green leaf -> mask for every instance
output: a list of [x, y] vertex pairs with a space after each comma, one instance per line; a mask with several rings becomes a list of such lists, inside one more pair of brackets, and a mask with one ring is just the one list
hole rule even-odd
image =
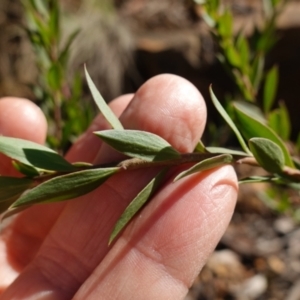
[[6, 211], [18, 198], [22, 193], [31, 187], [34, 182], [32, 179], [25, 178], [21, 178], [9, 177], [0, 176], [0, 214]]
[[48, 27], [49, 25], [49, 30], [52, 42], [57, 42], [54, 40], [59, 40], [60, 38], [60, 14], [58, 2], [57, 0], [51, 2], [51, 8], [49, 16]]
[[203, 160], [195, 165], [189, 169], [180, 173], [174, 180], [174, 182], [189, 175], [206, 170], [207, 170], [221, 166], [232, 162], [233, 158], [230, 154], [220, 154], [222, 155], [214, 156], [214, 157]]
[[249, 140], [249, 146], [255, 158], [261, 167], [262, 167], [266, 170], [272, 173], [281, 173], [283, 168], [285, 164], [285, 160], [284, 155], [281, 149], [277, 144], [270, 140], [265, 138], [253, 138]]
[[227, 60], [228, 60], [230, 64], [234, 67], [241, 67], [241, 59], [240, 55], [236, 49], [235, 49], [233, 45], [229, 44], [231, 45], [226, 46], [225, 51]]
[[149, 182], [145, 188], [135, 197], [127, 207], [115, 225], [110, 236], [109, 240], [109, 244], [111, 244], [117, 236], [144, 205], [158, 188], [167, 170], [163, 170]]
[[85, 66], [85, 73], [88, 85], [93, 97], [93, 98], [99, 109], [105, 118], [112, 127], [114, 129], [122, 130], [124, 128], [119, 120], [111, 110], [97, 89], [90, 76]]
[[248, 102], [242, 101], [234, 101], [234, 106], [237, 107], [250, 117], [255, 119], [262, 123], [267, 124], [267, 122], [263, 113], [261, 109], [257, 106]]
[[100, 186], [102, 183], [115, 173], [118, 172], [119, 168], [104, 168], [102, 169], [96, 169], [80, 171], [56, 177], [45, 182], [32, 189], [23, 195], [12, 205], [12, 209], [20, 207], [39, 203], [54, 202], [62, 201], [70, 199], [75, 198], [88, 193]]
[[279, 67], [275, 66], [267, 73], [264, 86], [263, 97], [263, 104], [265, 113], [268, 113], [273, 105], [277, 91], [278, 83], [278, 79], [279, 75], [278, 74], [278, 68]]
[[251, 177], [246, 177], [239, 180], [239, 184], [250, 183], [256, 183], [267, 182], [271, 182], [273, 178], [274, 177], [266, 176], [249, 176]]
[[271, 18], [271, 17], [274, 13], [274, 9], [273, 2], [272, 0], [264, 0], [262, 1], [263, 5], [264, 12], [267, 18]]
[[66, 43], [59, 56], [59, 59], [58, 59], [62, 66], [66, 66], [68, 59], [71, 45], [78, 35], [80, 31], [79, 29], [71, 33]]
[[206, 149], [202, 141], [200, 140], [197, 144], [194, 150], [194, 152], [203, 153], [207, 152], [206, 151]]
[[209, 153], [224, 154], [228, 154], [232, 155], [241, 156], [246, 157], [244, 156], [249, 156], [249, 154], [245, 152], [221, 147], [206, 147], [206, 149]]
[[286, 184], [287, 186], [296, 190], [300, 191], [300, 183], [288, 182]]
[[214, 19], [205, 11], [204, 10], [201, 16], [203, 20], [209, 27], [214, 28], [216, 25], [216, 23]]
[[221, 35], [223, 39], [228, 39], [232, 37], [233, 36], [232, 32], [233, 28], [233, 18], [231, 13], [229, 9], [225, 9], [227, 10], [222, 14], [224, 15], [220, 15], [220, 17], [218, 21], [218, 31], [219, 35]]
[[16, 170], [20, 172], [22, 174], [26, 176], [31, 177], [39, 176], [40, 174], [39, 170], [33, 167], [22, 163], [17, 161], [12, 161], [12, 164]]
[[76, 169], [75, 167], [64, 159], [64, 158], [54, 151], [46, 147], [30, 141], [15, 138], [0, 136], [0, 152], [11, 158], [16, 160], [24, 164], [34, 167], [42, 169], [57, 171], [72, 171]]
[[34, 182], [32, 179], [26, 178], [20, 178], [12, 177], [0, 176], [0, 202], [6, 201], [11, 199], [15, 197], [17, 195], [19, 195], [29, 188], [31, 187]]
[[222, 106], [213, 92], [212, 87], [211, 85], [210, 87], [210, 93], [212, 101], [214, 105], [217, 110], [221, 115], [226, 122], [228, 124], [235, 134], [241, 146], [245, 152], [251, 155], [252, 155], [241, 134], [236, 126], [230, 117]]
[[278, 105], [281, 106], [277, 109], [270, 112], [268, 116], [268, 123], [269, 125], [282, 139], [287, 140], [289, 139], [291, 131], [291, 124], [288, 110], [283, 102], [282, 102]]
[[252, 64], [253, 67], [252, 68], [251, 77], [250, 77], [255, 93], [257, 93], [260, 86], [261, 80], [262, 80], [265, 62], [265, 59], [263, 55], [262, 54], [258, 54], [254, 59], [253, 63]]
[[31, 10], [33, 11], [28, 11], [29, 15], [28, 17], [31, 19], [31, 24], [32, 24], [34, 29], [37, 29], [34, 31], [38, 31], [41, 37], [43, 44], [44, 47], [49, 47], [51, 43], [50, 38], [48, 24], [46, 24], [46, 20], [42, 19], [39, 13], [35, 11]]
[[284, 155], [285, 159], [285, 165], [293, 168], [294, 164], [290, 155], [284, 143], [276, 133], [270, 128], [265, 124], [251, 116], [245, 110], [243, 106], [239, 105], [236, 101], [233, 105], [233, 109], [236, 119], [236, 123], [239, 127], [245, 138], [248, 140], [255, 137], [262, 137], [268, 139], [272, 141], [280, 147]]
[[93, 164], [85, 162], [76, 162], [72, 163], [73, 166], [77, 167], [81, 168], [79, 167], [86, 167], [84, 168], [89, 167], [93, 166]]
[[12, 203], [6, 202], [2, 203], [0, 203], [0, 211], [4, 212], [4, 213], [1, 218], [1, 220], [0, 222], [9, 217], [27, 209], [30, 207], [31, 207], [31, 205], [19, 207], [17, 208], [10, 208]]
[[241, 66], [242, 69], [245, 74], [248, 74], [250, 57], [250, 51], [248, 42], [243, 33], [242, 31], [238, 36], [236, 44], [237, 50], [240, 54]]
[[151, 161], [155, 161], [168, 160], [175, 159], [180, 157], [180, 155], [169, 143], [159, 136], [151, 133], [142, 131], [134, 130], [104, 130], [94, 133], [98, 136], [105, 142], [118, 151], [128, 156], [133, 157], [140, 158], [144, 160]]
[[46, 76], [49, 87], [53, 90], [57, 90], [61, 89], [61, 87], [63, 79], [63, 71], [61, 65], [57, 63], [53, 63], [49, 69]]
[[274, 46], [278, 40], [278, 38], [275, 34], [275, 26], [274, 22], [270, 22], [267, 27], [264, 31], [258, 38], [256, 45], [256, 48], [258, 52], [268, 53]]

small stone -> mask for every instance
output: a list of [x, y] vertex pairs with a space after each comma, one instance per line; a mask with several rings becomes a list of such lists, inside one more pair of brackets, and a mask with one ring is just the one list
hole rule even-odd
[[250, 278], [245, 281], [239, 286], [238, 286], [234, 292], [234, 293], [237, 298], [237, 299], [244, 300], [249, 300], [256, 299], [262, 295], [267, 289], [268, 283], [267, 285], [267, 280], [265, 276], [259, 274]]
[[295, 224], [291, 218], [285, 217], [280, 217], [282, 218], [278, 218], [274, 223], [274, 227], [277, 232], [281, 234], [286, 234], [290, 232], [295, 228]]
[[285, 265], [283, 261], [275, 255], [271, 255], [267, 260], [269, 266], [272, 271], [278, 274], [282, 274], [283, 273], [285, 269]]
[[240, 261], [239, 256], [235, 253], [233, 251], [229, 250], [225, 250], [215, 251], [211, 256], [208, 261], [206, 265], [207, 268], [213, 272], [216, 276], [226, 278], [233, 278], [240, 279], [242, 275], [244, 272], [244, 268]]

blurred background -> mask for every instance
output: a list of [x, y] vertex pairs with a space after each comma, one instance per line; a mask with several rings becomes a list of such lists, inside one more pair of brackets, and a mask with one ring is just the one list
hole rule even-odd
[[[33, 34], [38, 19], [29, 20], [28, 15], [36, 7], [17, 0], [0, 0], [0, 97], [13, 96], [29, 98], [41, 106], [48, 116], [50, 127], [48, 144], [65, 151], [93, 117], [92, 103], [83, 76], [83, 66], [85, 62], [90, 74], [103, 96], [108, 102], [120, 94], [134, 92], [148, 79], [158, 74], [165, 73], [177, 74], [191, 81], [202, 93], [207, 103], [210, 128], [205, 134], [218, 130], [213, 126], [220, 120], [210, 103], [208, 88], [211, 82], [220, 101], [235, 90], [235, 84], [218, 59], [218, 47], [209, 27], [203, 19], [202, 1], [182, 0], [63, 0], [59, 1], [59, 44], [67, 44], [71, 35], [79, 29], [68, 49], [68, 58], [65, 62], [63, 70], [57, 69], [53, 58], [55, 51], [49, 50], [50, 65]], [[294, 217], [292, 204], [299, 205], [299, 192], [280, 191], [263, 184], [243, 185], [232, 222], [217, 248], [188, 294], [185, 300], [210, 299], [280, 299], [295, 300], [300, 299], [300, 232], [298, 219]], [[265, 69], [277, 64], [280, 76], [276, 97], [276, 101], [284, 100], [290, 116], [291, 126], [291, 139], [296, 139], [300, 129], [299, 115], [300, 109], [300, 1], [289, 0], [276, 20], [276, 43], [266, 55]], [[250, 38], [264, 21], [264, 0], [226, 0], [225, 3], [233, 15], [233, 31], [236, 35], [242, 30], [245, 37]], [[70, 95], [76, 95], [66, 104], [60, 102], [63, 112], [59, 117], [51, 101], [51, 89], [59, 88], [63, 99]], [[83, 105], [85, 117], [79, 116], [80, 110], [77, 100]], [[53, 82], [53, 73], [62, 80]], [[252, 169], [236, 171], [249, 174]], [[72, 82], [71, 88], [66, 86], [65, 81]], [[71, 120], [64, 123], [64, 118]]]

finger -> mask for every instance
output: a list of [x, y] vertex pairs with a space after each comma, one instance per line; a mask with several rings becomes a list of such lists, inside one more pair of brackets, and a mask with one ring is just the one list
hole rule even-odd
[[[30, 266], [15, 282], [7, 291], [3, 300], [19, 295], [33, 296], [47, 289], [50, 294], [49, 299], [71, 298], [81, 284], [102, 260], [109, 250], [107, 243], [112, 227], [126, 206], [155, 173], [156, 170], [145, 171], [137, 170], [123, 174], [118, 174], [110, 179], [95, 192], [69, 203], [63, 212], [42, 246], [36, 258]], [[185, 80], [176, 76], [168, 75], [161, 75], [149, 81], [138, 91], [130, 104], [121, 117], [125, 127], [146, 130], [157, 134], [168, 140], [177, 149], [184, 152], [191, 151], [203, 132], [206, 115], [205, 105], [201, 96], [194, 86]], [[110, 153], [107, 153], [107, 159], [109, 159]]]
[[[8, 97], [0, 99], [0, 135], [30, 140], [40, 144], [44, 143], [46, 137], [47, 123], [45, 117], [40, 109], [31, 101], [24, 99]], [[8, 284], [16, 276], [15, 271], [7, 264], [6, 245], [4, 238], [5, 232], [2, 228], [0, 243], [0, 266], [1, 264], [0, 272], [1, 284], [3, 278]], [[12, 166], [11, 159], [4, 155], [0, 154], [0, 174], [4, 176], [21, 176]]]
[[[8, 255], [0, 259], [1, 265], [0, 278], [6, 278], [6, 282], [0, 282], [0, 289], [4, 290], [17, 276], [24, 268], [35, 256], [41, 244], [61, 212], [64, 207], [65, 203], [55, 203], [35, 206], [19, 214], [5, 231], [2, 231], [2, 237], [4, 240], [2, 247]], [[73, 146], [67, 154], [67, 159], [72, 162], [79, 161], [83, 161], [92, 163], [101, 145], [101, 140], [94, 135], [92, 131], [107, 129], [109, 125], [100, 113], [88, 129]], [[124, 95], [111, 102], [110, 106], [113, 112], [118, 116], [122, 113], [134, 95]], [[14, 133], [6, 122], [3, 127], [5, 132], [11, 135]], [[1, 109], [1, 100], [0, 103], [0, 123], [1, 121], [1, 116], [6, 111]], [[41, 137], [37, 137], [35, 142], [45, 142]], [[23, 138], [29, 138], [29, 134], [23, 134]]]
[[[47, 127], [47, 123], [45, 117], [40, 109], [32, 102], [26, 99], [14, 98], [7, 97], [0, 99], [0, 135], [24, 139], [32, 141], [38, 143], [42, 144], [45, 142]], [[0, 155], [0, 175], [14, 175], [18, 174], [16, 170], [12, 168], [11, 164], [11, 160], [3, 155]]]
[[[105, 119], [101, 113], [95, 119], [87, 131], [80, 137], [67, 154], [66, 158], [70, 161], [74, 162], [77, 161], [82, 161], [92, 163], [95, 159], [101, 147], [102, 141], [93, 133], [96, 131], [110, 129], [111, 127]], [[109, 105], [111, 109], [118, 118], [128, 105], [128, 103], [133, 99], [133, 94], [128, 94], [119, 97], [112, 101]]]
[[169, 183], [152, 199], [150, 203], [134, 221], [128, 227], [102, 262], [93, 272], [73, 298], [74, 300], [103, 298], [104, 299], [160, 299], [183, 299], [201, 269], [223, 234], [229, 222], [235, 205], [237, 190], [235, 173], [231, 167], [223, 167], [223, 168], [188, 177], [173, 184], [171, 178]]

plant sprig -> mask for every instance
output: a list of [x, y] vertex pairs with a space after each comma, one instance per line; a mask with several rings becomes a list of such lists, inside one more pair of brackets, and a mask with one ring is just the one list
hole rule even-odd
[[47, 137], [47, 142], [49, 146], [61, 153], [65, 151], [74, 138], [78, 137], [87, 127], [91, 121], [93, 117], [92, 107], [87, 105], [82, 99], [82, 85], [80, 75], [76, 74], [67, 80], [68, 76], [67, 72], [69, 63], [69, 59], [71, 51], [71, 47], [80, 30], [76, 30], [64, 38], [61, 22], [62, 15], [59, 0], [23, 0], [26, 18], [25, 30], [28, 36], [36, 56], [36, 62], [40, 75], [35, 86], [32, 87], [40, 106], [47, 116], [49, 128], [49, 133]]
[[[159, 188], [168, 169], [179, 165], [186, 166], [186, 169], [176, 176], [174, 182], [188, 176], [227, 164], [247, 164], [263, 168], [271, 174], [266, 176], [241, 179], [241, 182], [264, 182], [289, 183], [300, 187], [300, 170], [290, 163], [293, 161], [279, 137], [274, 140], [269, 134], [270, 128], [264, 124], [266, 131], [261, 130], [258, 135], [249, 139], [247, 145], [244, 138], [245, 134], [240, 132], [224, 109], [210, 88], [211, 94], [214, 104], [225, 120], [232, 128], [245, 152], [221, 148], [214, 148], [206, 147], [200, 141], [194, 152], [182, 154], [175, 149], [164, 139], [152, 133], [135, 130], [127, 130], [116, 123], [116, 118], [105, 101], [98, 101], [100, 93], [96, 89], [86, 70], [88, 82], [93, 95], [101, 112], [110, 124], [117, 124], [116, 128], [94, 133], [101, 139], [117, 151], [126, 155], [126, 159], [109, 164], [95, 165], [79, 162], [71, 164], [56, 152], [46, 147], [31, 142], [9, 137], [0, 137], [0, 152], [11, 158], [16, 169], [23, 174], [22, 178], [0, 176], [0, 210], [4, 218], [36, 204], [69, 200], [88, 193], [94, 190], [100, 186], [113, 175], [120, 172], [126, 172], [133, 169], [144, 169], [156, 167], [161, 167], [162, 171], [151, 180], [130, 203], [117, 222], [110, 236], [109, 243], [113, 242], [118, 235], [130, 221], [150, 199]], [[247, 118], [243, 118], [242, 128], [253, 125], [253, 119], [247, 112], [242, 111]], [[192, 167], [188, 163], [195, 163]]]

